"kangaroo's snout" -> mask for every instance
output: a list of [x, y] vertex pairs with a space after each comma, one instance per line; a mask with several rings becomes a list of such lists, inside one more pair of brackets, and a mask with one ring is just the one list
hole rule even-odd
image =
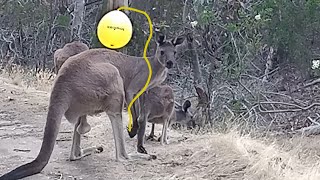
[[171, 69], [173, 66], [173, 62], [171, 61], [167, 61], [166, 63], [166, 67], [169, 69]]

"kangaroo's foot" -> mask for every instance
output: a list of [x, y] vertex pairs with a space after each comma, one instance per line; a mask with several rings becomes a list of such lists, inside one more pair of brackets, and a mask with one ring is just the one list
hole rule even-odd
[[138, 160], [144, 159], [145, 160], [153, 160], [157, 159], [157, 156], [155, 155], [146, 154], [136, 153], [131, 153], [133, 154], [129, 154], [129, 161]]
[[142, 145], [138, 145], [137, 147], [137, 151], [140, 153], [144, 154], [148, 154], [146, 150]]
[[146, 140], [155, 141], [156, 141], [156, 138], [158, 138], [154, 135], [150, 134], [146, 139]]
[[103, 147], [101, 146], [93, 146], [95, 147], [90, 147], [85, 149], [81, 149], [81, 150], [75, 153], [72, 153], [70, 156], [69, 160], [72, 161], [79, 160], [84, 157], [88, 156], [95, 153], [101, 153], [103, 151]]

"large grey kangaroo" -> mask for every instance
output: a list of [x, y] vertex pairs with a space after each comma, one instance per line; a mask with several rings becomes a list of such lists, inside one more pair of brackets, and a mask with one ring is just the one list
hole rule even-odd
[[138, 152], [143, 153], [147, 153], [143, 147], [146, 122], [152, 123], [152, 127], [151, 132], [148, 139], [154, 139], [154, 130], [155, 124], [163, 124], [162, 133], [160, 140], [161, 145], [165, 144], [164, 143], [168, 144], [167, 135], [167, 130], [170, 124], [177, 122], [177, 123], [186, 124], [192, 120], [193, 116], [188, 110], [192, 103], [188, 100], [184, 102], [183, 107], [185, 108], [175, 108], [175, 104], [174, 93], [171, 87], [167, 85], [159, 85], [147, 91], [139, 98], [139, 102], [141, 107], [139, 117], [132, 122], [134, 123], [133, 128], [129, 135], [132, 139], [138, 133], [138, 139], [137, 148]]
[[[72, 56], [66, 60], [61, 67], [55, 80], [50, 97], [49, 106], [42, 145], [39, 154], [32, 162], [22, 165], [0, 177], [0, 180], [15, 180], [39, 173], [47, 164], [51, 156], [60, 127], [62, 116], [64, 115], [68, 121], [74, 125], [73, 143], [71, 147], [70, 160], [75, 160], [80, 159], [96, 149], [94, 148], [80, 149], [80, 133], [86, 133], [89, 125], [86, 119], [87, 115], [91, 115], [104, 112], [108, 115], [112, 126], [116, 152], [116, 160], [119, 161], [133, 158], [135, 156], [129, 156], [126, 151], [123, 133], [123, 122], [122, 113], [125, 97], [129, 103], [133, 96], [138, 93], [142, 88], [147, 80], [148, 72], [147, 66], [143, 58], [130, 56], [111, 50], [104, 48], [96, 48], [87, 50], [79, 54]], [[174, 61], [175, 47], [183, 41], [183, 38], [176, 38], [172, 40], [166, 40], [164, 34], [157, 36], [157, 47], [155, 55], [149, 58], [153, 71], [152, 77], [149, 87], [153, 87], [164, 81], [166, 75], [167, 67], [171, 67]], [[139, 158], [154, 158], [150, 155], [140, 154]]]

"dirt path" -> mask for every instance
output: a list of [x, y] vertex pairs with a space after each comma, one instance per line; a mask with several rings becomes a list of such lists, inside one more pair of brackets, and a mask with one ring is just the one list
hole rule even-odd
[[[34, 179], [38, 180], [51, 179], [70, 179], [98, 180], [117, 179], [121, 180], [140, 179], [151, 180], [162, 179], [204, 179], [217, 180], [232, 179], [236, 180], [247, 179], [289, 179], [280, 177], [275, 173], [271, 173], [275, 170], [270, 168], [255, 170], [258, 161], [257, 154], [263, 154], [264, 151], [256, 149], [256, 146], [245, 146], [248, 142], [243, 139], [228, 135], [206, 134], [208, 135], [193, 135], [188, 133], [171, 130], [169, 133], [170, 145], [162, 146], [157, 142], [146, 142], [145, 146], [149, 153], [157, 155], [158, 159], [149, 161], [143, 160], [132, 162], [125, 162], [121, 163], [115, 161], [114, 143], [109, 119], [103, 113], [99, 116], [89, 117], [89, 122], [92, 126], [92, 130], [82, 138], [82, 146], [85, 147], [96, 145], [101, 145], [105, 148], [102, 153], [89, 156], [77, 161], [71, 162], [67, 160], [69, 156], [72, 133], [72, 127], [64, 118], [63, 120], [54, 151], [49, 163], [41, 173], [25, 179]], [[24, 163], [31, 161], [37, 154], [40, 148], [43, 132], [43, 128], [46, 117], [49, 94], [43, 91], [29, 90], [6, 82], [6, 79], [0, 79], [0, 175]], [[130, 139], [124, 131], [126, 138], [126, 147], [128, 152], [135, 152], [136, 139]], [[161, 129], [158, 125], [156, 129], [156, 135], [160, 135]], [[316, 177], [312, 175], [311, 179]]]

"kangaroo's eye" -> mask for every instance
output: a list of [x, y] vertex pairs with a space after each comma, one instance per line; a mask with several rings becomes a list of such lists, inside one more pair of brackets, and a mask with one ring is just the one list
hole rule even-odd
[[164, 55], [164, 51], [159, 52], [162, 54], [160, 55]]

